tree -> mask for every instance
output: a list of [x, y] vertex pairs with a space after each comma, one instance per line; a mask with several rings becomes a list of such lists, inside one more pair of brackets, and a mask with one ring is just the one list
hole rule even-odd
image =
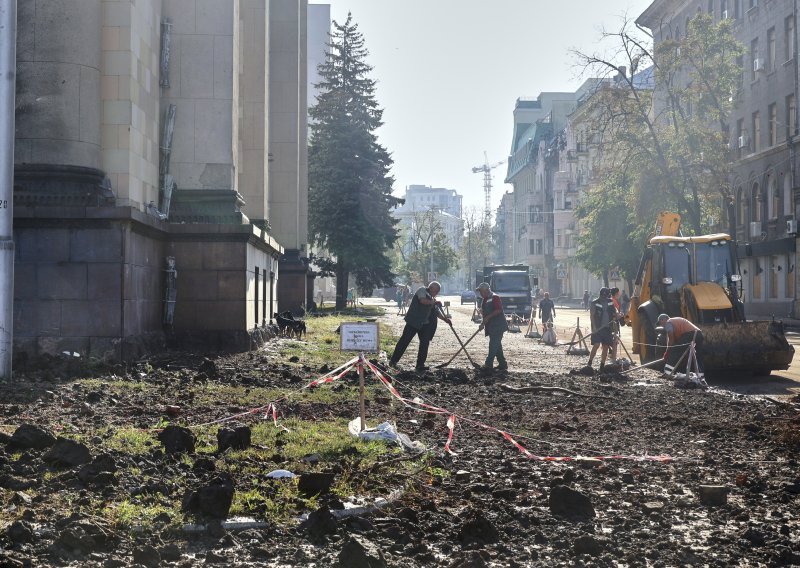
[[[577, 54], [587, 70], [603, 72], [609, 79], [590, 100], [596, 138], [600, 139], [607, 165], [612, 169], [625, 171], [631, 178], [633, 190], [629, 202], [645, 225], [650, 226], [658, 211], [668, 209], [680, 212], [693, 232], [702, 233], [703, 222], [709, 215], [722, 219], [721, 206], [731, 198], [730, 185], [729, 116], [734, 107], [742, 75], [740, 64], [743, 48], [734, 36], [732, 20], [722, 20], [715, 24], [709, 15], [699, 14], [690, 21], [682, 38], [677, 30], [663, 31], [670, 39], [660, 42], [654, 52], [648, 47], [650, 39], [631, 29], [630, 22], [625, 21], [619, 33], [603, 33], [602, 39], [613, 44], [611, 56]], [[645, 81], [636, 72], [652, 66], [656, 83]]]
[[461, 250], [461, 258], [467, 270], [466, 288], [471, 288], [477, 285], [473, 278], [476, 270], [488, 264], [488, 260], [491, 256], [492, 243], [489, 224], [484, 211], [479, 208], [473, 207], [466, 210], [464, 214], [464, 244]]
[[633, 289], [633, 283], [642, 253], [644, 238], [639, 229], [635, 212], [630, 211], [627, 205], [632, 190], [630, 181], [624, 173], [618, 172], [608, 177], [601, 183], [589, 190], [575, 212], [582, 225], [582, 231], [579, 237], [576, 258], [588, 271], [601, 276], [605, 285], [609, 286], [609, 272], [618, 267], [622, 276], [628, 283], [629, 289]]
[[316, 105], [310, 109], [311, 140], [309, 150], [309, 227], [312, 241], [332, 255], [337, 284], [336, 309], [345, 308], [349, 276], [354, 273], [359, 290], [369, 290], [376, 286], [392, 285], [394, 279], [388, 254], [397, 238], [396, 220], [390, 214], [391, 209], [404, 201], [391, 196], [393, 180], [390, 171], [392, 160], [389, 153], [378, 141], [375, 132], [382, 124], [382, 114], [375, 97], [375, 82], [368, 75], [372, 69], [365, 61], [368, 54], [362, 34], [349, 13], [347, 19], [342, 25], [334, 21], [326, 61], [318, 66], [321, 82], [316, 86], [320, 89]]
[[435, 210], [414, 213], [412, 223], [404, 228], [397, 247], [397, 271], [403, 274], [411, 281], [423, 281], [427, 279], [427, 273], [431, 271], [431, 264], [434, 271], [441, 275], [449, 274], [458, 267], [458, 256], [449, 241]]

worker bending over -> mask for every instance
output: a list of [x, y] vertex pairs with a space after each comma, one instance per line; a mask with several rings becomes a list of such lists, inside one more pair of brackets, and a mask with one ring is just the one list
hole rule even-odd
[[[687, 319], [680, 317], [671, 317], [666, 314], [660, 314], [658, 317], [658, 326], [662, 327], [668, 338], [668, 348], [667, 360], [665, 364], [665, 371], [671, 372], [692, 341], [694, 341], [698, 367], [699, 375], [703, 377], [703, 366], [700, 351], [703, 344], [703, 335], [701, 329]], [[679, 346], [675, 348], [671, 347]]]

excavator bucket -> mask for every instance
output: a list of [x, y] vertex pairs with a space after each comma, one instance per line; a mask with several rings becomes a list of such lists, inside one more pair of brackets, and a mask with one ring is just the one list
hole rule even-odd
[[772, 370], [787, 370], [794, 356], [794, 348], [787, 341], [784, 334], [783, 323], [779, 321], [752, 321], [746, 322], [711, 324], [702, 324], [704, 343], [700, 352], [702, 356], [705, 375], [721, 377], [735, 375], [768, 375]]

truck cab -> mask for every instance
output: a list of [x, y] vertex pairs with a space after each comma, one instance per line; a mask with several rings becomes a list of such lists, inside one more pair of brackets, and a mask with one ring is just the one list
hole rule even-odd
[[524, 265], [485, 266], [483, 274], [483, 281], [488, 282], [493, 292], [497, 293], [503, 299], [504, 313], [509, 314], [515, 313], [526, 316], [531, 312], [532, 303], [531, 286], [528, 267]]

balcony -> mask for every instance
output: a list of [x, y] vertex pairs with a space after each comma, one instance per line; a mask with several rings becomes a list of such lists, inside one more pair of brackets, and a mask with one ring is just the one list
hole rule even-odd
[[575, 150], [568, 150], [567, 153], [566, 158], [568, 162], [577, 162], [578, 158], [577, 154]]
[[577, 154], [588, 154], [588, 144], [587, 144], [583, 142], [580, 142], [576, 143], [576, 150]]

